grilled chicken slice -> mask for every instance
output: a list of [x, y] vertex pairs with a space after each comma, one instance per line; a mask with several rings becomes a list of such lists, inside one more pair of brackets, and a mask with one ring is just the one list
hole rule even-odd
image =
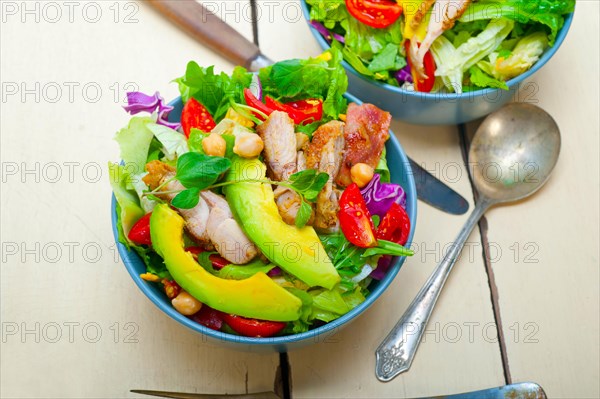
[[[200, 244], [206, 245], [210, 245], [210, 240], [206, 232], [206, 227], [210, 211], [208, 204], [201, 198], [198, 203], [193, 209], [177, 209], [186, 222], [186, 229], [193, 239]], [[145, 166], [148, 173], [142, 180], [153, 190], [168, 180], [175, 176], [176, 170], [172, 167], [160, 161], [151, 161]], [[175, 191], [184, 190], [185, 188], [179, 181], [175, 180], [163, 186], [162, 191]], [[176, 194], [171, 193], [169, 194], [161, 194], [157, 196], [165, 200], [172, 201]]]
[[389, 137], [389, 128], [391, 121], [391, 115], [371, 104], [358, 105], [351, 103], [348, 108], [347, 115], [347, 120], [344, 131], [345, 143], [344, 159], [339, 173], [337, 176], [336, 183], [344, 188], [352, 183], [350, 170], [356, 163], [364, 163], [374, 168], [377, 166], [381, 157], [385, 144]]
[[424, 0], [420, 3], [419, 7], [410, 23], [412, 29], [417, 31], [417, 29], [427, 13], [429, 11], [436, 1], [437, 0]]
[[264, 143], [264, 154], [270, 175], [274, 180], [279, 181], [287, 180], [296, 170], [296, 137], [294, 129], [294, 123], [287, 113], [279, 111], [274, 111], [267, 119], [264, 123], [257, 127], [257, 131]]
[[426, 75], [424, 65], [424, 59], [427, 52], [431, 47], [434, 41], [447, 30], [452, 28], [457, 20], [463, 15], [472, 0], [436, 0], [433, 13], [428, 25], [426, 37], [419, 46], [416, 36], [411, 37], [411, 43], [408, 56], [410, 57], [411, 63], [416, 73], [421, 79], [425, 79]]
[[[235, 220], [227, 202], [223, 197], [210, 191], [201, 191], [198, 206], [191, 209], [177, 209], [186, 222], [186, 229], [193, 239], [207, 248], [212, 248], [213, 245], [222, 257], [235, 264], [243, 264], [248, 262], [258, 254], [258, 249], [248, 238]], [[160, 161], [152, 161], [145, 166], [148, 173], [143, 180], [152, 190], [175, 175], [175, 169]], [[178, 181], [174, 180], [163, 187], [163, 191], [177, 191], [185, 188]], [[172, 193], [158, 195], [166, 200], [170, 201], [177, 195]]]
[[[271, 178], [277, 181], [281, 181], [288, 180], [291, 175], [297, 171], [297, 138], [294, 129], [294, 123], [290, 118], [287, 113], [279, 111], [274, 111], [267, 119], [264, 123], [257, 127], [257, 132], [263, 140], [265, 148], [264, 151], [265, 158], [268, 168], [268, 173]], [[280, 214], [286, 224], [294, 225], [296, 216], [301, 204], [301, 199], [297, 193], [292, 190], [282, 187], [277, 187], [274, 193], [277, 206]]]
[[230, 210], [219, 207], [213, 207], [210, 212], [207, 224], [207, 233], [219, 254], [226, 259], [234, 264], [246, 264], [258, 254], [258, 248], [250, 241], [234, 218]]
[[333, 183], [334, 177], [338, 175], [342, 161], [344, 146], [344, 123], [337, 121], [331, 121], [321, 126], [314, 134], [312, 141], [306, 148], [306, 165], [308, 169], [316, 169], [320, 172], [328, 173], [330, 177], [329, 180], [317, 197], [315, 217], [313, 222], [313, 226], [322, 231], [330, 231], [337, 230], [338, 222], [337, 214], [339, 210], [338, 195], [334, 190]]

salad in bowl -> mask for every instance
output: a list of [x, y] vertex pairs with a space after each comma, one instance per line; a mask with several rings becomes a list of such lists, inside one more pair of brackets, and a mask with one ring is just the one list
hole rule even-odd
[[[238, 66], [230, 75], [190, 62], [183, 77], [176, 79], [182, 99], [167, 105], [159, 94], [128, 93], [126, 111], [133, 115], [128, 125], [116, 134], [122, 161], [108, 164], [115, 201], [113, 221], [122, 254], [136, 253], [145, 269], [133, 276], [137, 283], [153, 289], [152, 298], [164, 305], [167, 300], [185, 324], [201, 331], [258, 339], [303, 334], [344, 317], [369, 303], [370, 290], [380, 280], [385, 280], [403, 257], [413, 255], [408, 247], [414, 230], [414, 198], [409, 198], [401, 185], [392, 183], [385, 152], [390, 143], [390, 114], [370, 104], [349, 103], [344, 95], [347, 83], [340, 50], [332, 49], [313, 59], [282, 61], [253, 74]], [[413, 196], [414, 181], [408, 191]]]
[[567, 15], [574, 11], [575, 0], [325, 0], [304, 0], [309, 7], [309, 23], [333, 46], [341, 48], [345, 60], [356, 72], [369, 79], [411, 91], [426, 93], [444, 92], [457, 94], [490, 88], [509, 90], [507, 82], [529, 71], [549, 48], [553, 47]]

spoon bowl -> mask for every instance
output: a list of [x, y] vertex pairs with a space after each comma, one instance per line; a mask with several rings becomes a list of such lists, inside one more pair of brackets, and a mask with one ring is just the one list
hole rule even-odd
[[492, 114], [480, 125], [472, 142], [469, 154], [469, 165], [475, 186], [480, 195], [495, 203], [515, 201], [527, 197], [543, 186], [557, 162], [561, 144], [559, 128], [553, 118], [541, 108], [527, 103], [512, 103]]
[[522, 103], [515, 103], [506, 106], [487, 117], [475, 134], [469, 154], [469, 166], [478, 195], [476, 206], [456, 238], [453, 244], [408, 308], [392, 330], [376, 350], [376, 377], [382, 381], [389, 381], [399, 374], [409, 369], [411, 365], [422, 336], [440, 293], [468, 237], [479, 220], [489, 207], [499, 203], [515, 201], [527, 197], [536, 191], [546, 182], [558, 159], [561, 143], [559, 128], [551, 116], [539, 107]]

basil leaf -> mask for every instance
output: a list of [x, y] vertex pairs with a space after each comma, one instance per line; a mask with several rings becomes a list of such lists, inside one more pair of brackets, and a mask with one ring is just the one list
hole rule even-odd
[[172, 200], [171, 204], [175, 207], [181, 209], [189, 209], [193, 208], [197, 205], [199, 201], [200, 189], [196, 188], [190, 188], [192, 189], [185, 190], [181, 192]]
[[307, 200], [312, 202], [316, 201], [318, 195], [327, 183], [329, 179], [329, 174], [322, 172], [317, 175], [313, 180], [312, 184], [308, 189], [303, 192], [304, 196]]
[[317, 173], [317, 171], [313, 169], [308, 169], [295, 173], [289, 177], [289, 181], [292, 182], [292, 187], [297, 190], [301, 192], [308, 189], [311, 185]]
[[203, 189], [215, 183], [222, 173], [226, 172], [231, 167], [231, 161], [226, 158], [209, 156], [194, 152], [190, 152], [178, 157], [176, 177], [186, 188], [193, 188]]
[[304, 227], [309, 220], [311, 216], [312, 212], [312, 208], [306, 201], [302, 201], [301, 204], [300, 209], [299, 209], [295, 219], [295, 223], [296, 227], [300, 228]]

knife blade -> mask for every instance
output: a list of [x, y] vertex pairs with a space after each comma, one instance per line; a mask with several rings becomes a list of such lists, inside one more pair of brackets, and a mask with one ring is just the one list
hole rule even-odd
[[[268, 57], [263, 54], [258, 46], [248, 40], [238, 32], [201, 4], [193, 0], [146, 0], [149, 4], [173, 23], [192, 37], [226, 59], [237, 65], [241, 65], [251, 71], [256, 71], [273, 63]], [[466, 213], [468, 209], [468, 203], [463, 197], [432, 175], [419, 166], [416, 162], [409, 158], [415, 176], [417, 188], [417, 197], [424, 202], [450, 214], [459, 215]]]
[[467, 212], [469, 208], [468, 202], [453, 190], [435, 177], [413, 160], [409, 158], [409, 161], [413, 174], [417, 191], [417, 195], [420, 200], [430, 205], [447, 213], [457, 215], [461, 215]]
[[[547, 399], [546, 395], [544, 391], [538, 384], [529, 382], [519, 383], [494, 388], [464, 393], [431, 397], [423, 397], [418, 399]], [[207, 394], [185, 393], [145, 390], [131, 390], [132, 393], [175, 399], [281, 399], [273, 392], [266, 392], [251, 394], [227, 395], [229, 394]]]

